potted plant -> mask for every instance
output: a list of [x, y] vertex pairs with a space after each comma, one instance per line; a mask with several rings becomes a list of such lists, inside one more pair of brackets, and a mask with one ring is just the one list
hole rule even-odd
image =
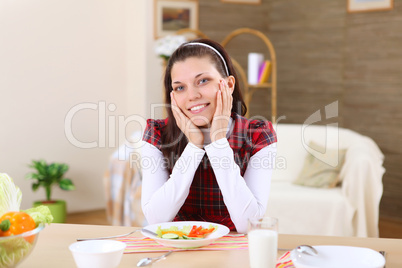
[[60, 223], [64, 223], [66, 218], [66, 202], [63, 200], [52, 200], [52, 190], [53, 186], [57, 185], [63, 190], [69, 191], [75, 189], [73, 182], [69, 179], [64, 177], [65, 173], [68, 171], [69, 167], [67, 164], [61, 163], [52, 163], [48, 164], [46, 161], [42, 160], [37, 161], [33, 160], [29, 167], [34, 169], [36, 171], [31, 173], [27, 174], [27, 179], [31, 179], [35, 181], [32, 185], [32, 190], [35, 191], [42, 187], [45, 189], [46, 195], [46, 200], [34, 202], [33, 206], [45, 205], [48, 206], [54, 218], [53, 222]]

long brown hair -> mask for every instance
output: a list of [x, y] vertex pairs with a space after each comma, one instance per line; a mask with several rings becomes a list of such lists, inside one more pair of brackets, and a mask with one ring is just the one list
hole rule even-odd
[[[170, 93], [173, 89], [172, 87], [171, 72], [173, 67], [176, 62], [180, 62], [192, 57], [200, 58], [205, 57], [209, 57], [222, 77], [227, 77], [231, 75], [235, 78], [235, 83], [234, 90], [232, 94], [233, 98], [232, 113], [236, 113], [242, 115], [246, 115], [247, 109], [241, 93], [239, 82], [235, 69], [229, 56], [223, 47], [217, 42], [207, 39], [197, 39], [181, 45], [172, 55], [169, 60], [166, 67], [164, 79], [165, 97], [165, 101], [167, 109], [168, 119], [167, 125], [165, 130], [162, 134], [162, 153], [168, 161], [169, 166], [171, 169], [179, 156], [180, 156], [187, 144], [187, 139], [178, 127], [172, 112]], [[221, 55], [225, 61], [224, 63], [219, 55], [213, 49], [200, 45], [186, 45], [189, 43], [204, 43], [216, 49]], [[229, 74], [226, 73], [225, 62], [227, 67]]]

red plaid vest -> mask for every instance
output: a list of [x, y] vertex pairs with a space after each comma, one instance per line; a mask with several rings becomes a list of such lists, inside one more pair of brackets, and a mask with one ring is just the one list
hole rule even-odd
[[[222, 195], [218, 185], [212, 168], [209, 161], [206, 153], [196, 172], [193, 181], [191, 185], [189, 194], [185, 202], [174, 219], [174, 221], [205, 221], [219, 223], [225, 225], [233, 231], [236, 230], [228, 211], [224, 203]], [[234, 120], [234, 128], [228, 140], [233, 151], [236, 164], [240, 167], [242, 177], [246, 170], [250, 157], [264, 147], [277, 141], [276, 134], [270, 121], [249, 120], [233, 112], [232, 116]], [[162, 145], [161, 140], [161, 132], [163, 132], [167, 123], [167, 119], [161, 120], [148, 119], [146, 129], [144, 133], [143, 140], [155, 146], [159, 149]]]

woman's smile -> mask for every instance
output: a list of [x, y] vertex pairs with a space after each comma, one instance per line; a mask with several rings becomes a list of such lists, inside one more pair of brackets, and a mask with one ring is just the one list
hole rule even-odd
[[191, 113], [196, 114], [200, 113], [206, 109], [209, 104], [208, 103], [206, 104], [198, 104], [193, 106], [189, 109], [188, 109]]

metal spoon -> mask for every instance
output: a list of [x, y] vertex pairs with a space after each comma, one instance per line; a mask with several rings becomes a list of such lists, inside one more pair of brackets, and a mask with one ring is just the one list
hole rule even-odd
[[170, 251], [158, 257], [152, 258], [144, 258], [140, 260], [137, 264], [137, 267], [141, 267], [146, 266], [150, 264], [166, 257], [174, 251]]
[[138, 231], [142, 231], [153, 235], [155, 236], [159, 236], [157, 234], [147, 229], [143, 229], [145, 228], [141, 229], [137, 229], [128, 233], [120, 235], [110, 236], [106, 237], [88, 238], [78, 238], [77, 241], [95, 240], [111, 239], [121, 237], [128, 236]]
[[318, 254], [317, 250], [313, 247], [309, 245], [300, 245], [296, 247], [295, 250], [300, 253], [308, 254], [309, 255], [314, 256]]

